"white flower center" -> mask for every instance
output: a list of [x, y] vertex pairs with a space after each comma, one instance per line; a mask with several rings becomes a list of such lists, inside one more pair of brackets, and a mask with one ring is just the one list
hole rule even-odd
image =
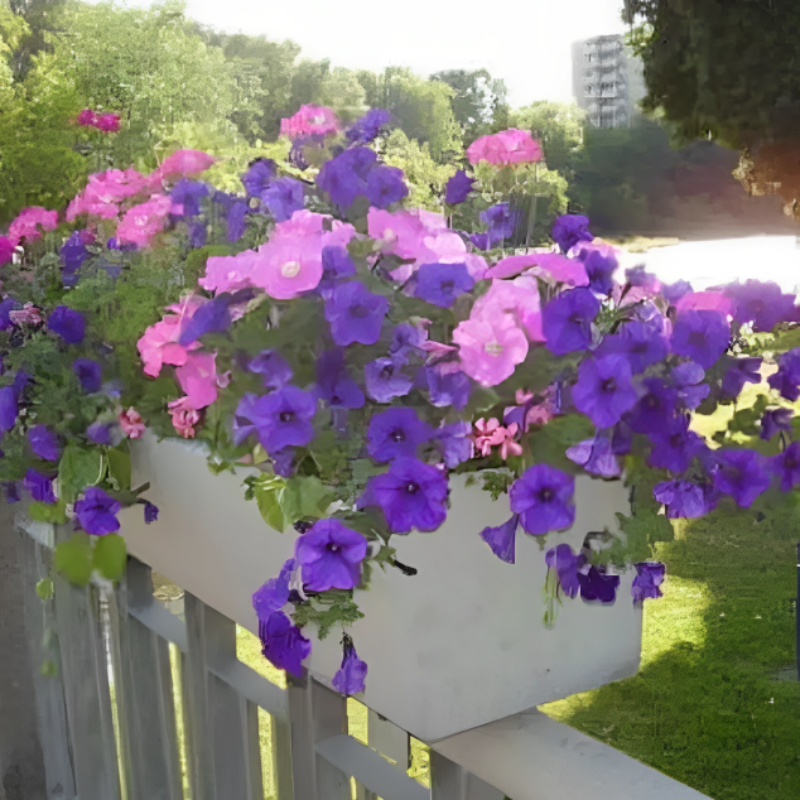
[[503, 346], [496, 341], [492, 341], [485, 344], [484, 349], [487, 354], [494, 356], [499, 356], [503, 351]]
[[281, 274], [283, 277], [290, 278], [297, 276], [300, 271], [301, 267], [300, 263], [297, 261], [291, 261], [284, 264], [281, 268]]
[[390, 228], [388, 228], [384, 230], [383, 234], [383, 238], [386, 239], [391, 239], [395, 238], [395, 232]]

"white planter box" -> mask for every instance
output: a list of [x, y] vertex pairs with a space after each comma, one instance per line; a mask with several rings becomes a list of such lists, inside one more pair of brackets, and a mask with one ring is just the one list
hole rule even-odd
[[[465, 487], [462, 475], [451, 478], [451, 510], [444, 526], [435, 533], [391, 537], [399, 560], [420, 570], [411, 578], [394, 569], [374, 570], [370, 591], [355, 593], [365, 617], [350, 629], [359, 655], [370, 666], [363, 701], [372, 709], [424, 741], [433, 741], [559, 698], [637, 673], [641, 643], [641, 611], [633, 607], [630, 595], [633, 570], [622, 576], [617, 602], [612, 606], [588, 605], [579, 600], [565, 600], [554, 629], [544, 628], [541, 593], [546, 573], [543, 552], [536, 541], [519, 530], [515, 566], [500, 562], [478, 535], [485, 526], [502, 524], [510, 515], [507, 496], [495, 502], [478, 487]], [[121, 518], [130, 553], [249, 630], [258, 632], [250, 596], [292, 556], [296, 533], [271, 531], [262, 520], [255, 502], [244, 502], [242, 481], [248, 470], [212, 476], [200, 447], [177, 440], [158, 442], [149, 435], [132, 446], [135, 482], [152, 481], [147, 497], [161, 509], [159, 522], [144, 526], [141, 506], [124, 511]], [[588, 531], [617, 530], [615, 512], [628, 510], [627, 493], [622, 484], [579, 477], [576, 487], [577, 518], [571, 530], [549, 536], [548, 547], [564, 541], [578, 549]], [[310, 630], [313, 649], [307, 664], [313, 675], [329, 685], [341, 662], [340, 632], [334, 631], [321, 643]]]

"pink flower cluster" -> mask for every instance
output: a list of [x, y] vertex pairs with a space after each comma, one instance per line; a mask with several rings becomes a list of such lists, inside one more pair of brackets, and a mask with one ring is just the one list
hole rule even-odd
[[414, 259], [412, 263], [403, 266], [392, 272], [392, 277], [399, 282], [406, 282], [422, 263], [465, 263], [474, 281], [482, 279], [487, 271], [487, 263], [482, 256], [469, 252], [463, 238], [449, 228], [443, 215], [422, 209], [402, 210], [395, 212], [371, 208], [368, 213], [368, 235], [382, 244], [382, 253], [393, 254], [404, 260]]
[[113, 113], [98, 113], [88, 108], [81, 111], [78, 116], [77, 121], [80, 126], [87, 127], [93, 127], [103, 132], [118, 132], [120, 129], [120, 116]]
[[514, 440], [519, 431], [519, 427], [515, 422], [505, 427], [495, 418], [486, 419], [482, 418], [475, 422], [473, 438], [476, 450], [484, 457], [491, 455], [492, 447], [499, 446], [502, 460], [507, 460], [509, 456], [516, 456], [522, 454], [522, 446]]
[[164, 180], [173, 180], [180, 177], [196, 177], [211, 167], [215, 162], [215, 158], [205, 152], [191, 149], [182, 149], [171, 154], [148, 176], [147, 185], [153, 191], [160, 190]]
[[509, 129], [498, 133], [481, 137], [471, 144], [466, 152], [469, 162], [474, 165], [482, 161], [497, 165], [510, 165], [537, 162], [542, 159], [542, 150], [540, 144], [532, 138], [530, 132], [516, 129]]
[[145, 431], [145, 425], [141, 416], [133, 407], [129, 407], [127, 410], [123, 410], [118, 416], [119, 423], [126, 436], [132, 439], [137, 439], [141, 438]]
[[307, 104], [302, 106], [292, 117], [281, 119], [281, 134], [294, 138], [313, 134], [322, 135], [339, 132], [340, 127], [339, 122], [333, 110], [327, 107], [313, 104]]
[[24, 305], [22, 309], [9, 311], [9, 318], [15, 325], [40, 325], [44, 320], [41, 310], [30, 302]]
[[145, 247], [149, 245], [154, 236], [163, 230], [165, 217], [171, 213], [178, 214], [182, 213], [182, 207], [174, 204], [169, 196], [163, 195], [155, 195], [150, 200], [134, 206], [127, 210], [117, 228], [117, 237], [120, 242], [135, 244], [139, 247]]
[[81, 214], [108, 219], [116, 218], [120, 212], [119, 203], [144, 191], [148, 180], [132, 167], [124, 171], [115, 169], [90, 175], [85, 189], [73, 198], [67, 209], [66, 216], [67, 221], [72, 222]]
[[40, 239], [43, 231], [52, 231], [58, 226], [58, 213], [38, 206], [24, 208], [9, 226], [8, 238], [15, 247], [24, 238], [27, 243]]
[[0, 267], [12, 260], [15, 250], [15, 244], [8, 237], [0, 236]]
[[[270, 297], [282, 300], [293, 299], [303, 292], [315, 289], [322, 278], [322, 249], [327, 246], [346, 246], [356, 233], [353, 226], [307, 210], [299, 210], [294, 213], [291, 219], [277, 224], [270, 240], [255, 251], [245, 251], [234, 256], [210, 257], [207, 262], [206, 273], [198, 282], [206, 290], [220, 293], [232, 291], [249, 286], [263, 289]], [[331, 230], [325, 230], [326, 224]]]

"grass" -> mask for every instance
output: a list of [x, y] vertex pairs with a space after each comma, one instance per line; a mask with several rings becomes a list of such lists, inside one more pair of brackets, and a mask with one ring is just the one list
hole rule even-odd
[[541, 707], [544, 712], [719, 800], [796, 800], [800, 795], [800, 685], [791, 669], [794, 659], [795, 542], [799, 539], [797, 510], [763, 497], [748, 511], [725, 504], [704, 519], [675, 521], [676, 541], [659, 544], [657, 557], [668, 565], [668, 577], [661, 600], [646, 602], [641, 670], [635, 677]]

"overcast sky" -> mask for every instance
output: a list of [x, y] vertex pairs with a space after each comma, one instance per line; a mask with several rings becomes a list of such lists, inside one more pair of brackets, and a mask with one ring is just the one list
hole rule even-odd
[[[619, 15], [624, 0], [507, 0], [497, 3], [478, 0], [447, 2], [440, 0], [393, 0], [384, 3], [373, 0], [281, 0], [186, 0], [189, 17], [231, 33], [262, 34], [273, 40], [291, 39], [301, 45], [305, 56], [316, 59], [329, 58], [334, 66], [379, 70], [392, 65], [408, 66], [423, 75], [447, 68], [487, 68], [494, 77], [502, 78], [508, 87], [511, 105], [518, 106], [540, 99], [571, 101], [571, 42], [591, 36], [625, 32]], [[150, 6], [149, 0], [134, 0], [128, 4]]]

